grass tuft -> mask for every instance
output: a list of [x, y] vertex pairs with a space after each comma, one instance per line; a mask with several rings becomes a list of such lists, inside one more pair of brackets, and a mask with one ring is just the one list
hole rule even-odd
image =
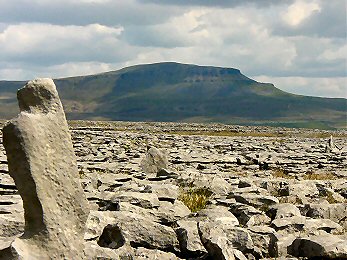
[[79, 178], [82, 179], [86, 177], [86, 176], [85, 172], [81, 169], [82, 170], [79, 170], [78, 174], [79, 172]]
[[277, 168], [273, 170], [272, 175], [273, 177], [280, 178], [290, 179], [294, 179], [294, 177], [290, 175], [289, 175], [287, 171], [281, 168]]
[[331, 192], [328, 192], [328, 193], [325, 198], [329, 203], [330, 204], [334, 204], [339, 202], [336, 200]]
[[189, 136], [193, 135], [212, 136], [218, 136], [237, 137], [276, 137], [280, 136], [276, 133], [266, 132], [251, 132], [253, 131], [247, 132], [240, 132], [223, 130], [219, 131], [198, 131], [200, 130], [195, 131], [184, 130], [180, 131], [170, 131], [166, 132], [169, 134], [176, 135], [189, 135]]
[[337, 176], [329, 172], [327, 173], [321, 173], [307, 172], [303, 177], [304, 180], [330, 180], [337, 179]]
[[192, 212], [197, 212], [202, 209], [205, 208], [209, 199], [213, 193], [208, 189], [206, 188], [191, 188], [188, 190], [184, 190], [182, 189], [178, 197], [178, 199], [184, 203]]

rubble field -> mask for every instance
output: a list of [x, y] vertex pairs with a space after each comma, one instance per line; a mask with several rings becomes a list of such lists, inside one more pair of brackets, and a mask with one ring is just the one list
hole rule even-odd
[[[310, 258], [339, 259], [347, 258], [347, 130], [330, 131], [214, 124], [123, 122], [73, 121], [69, 123], [78, 166], [78, 176], [91, 208], [86, 225], [85, 239], [85, 251], [89, 259], [267, 259], [274, 258], [306, 259]], [[23, 204], [12, 179], [8, 173], [6, 154], [1, 142], [0, 150], [0, 248], [4, 248], [24, 231]]]

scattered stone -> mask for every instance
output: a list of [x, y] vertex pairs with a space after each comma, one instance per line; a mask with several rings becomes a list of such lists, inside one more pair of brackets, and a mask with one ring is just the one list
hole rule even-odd
[[347, 231], [347, 203], [339, 203], [335, 204], [309, 204], [305, 205], [306, 216], [308, 217], [315, 218], [320, 218], [329, 219], [339, 224], [345, 228]]
[[236, 216], [239, 221], [241, 225], [250, 227], [251, 226], [255, 226], [259, 225], [270, 224], [271, 220], [268, 216], [265, 215], [265, 213], [251, 206], [240, 203], [235, 203], [231, 205], [230, 206], [230, 211]]
[[134, 259], [142, 260], [144, 259], [148, 259], [173, 260], [179, 259], [175, 254], [168, 252], [161, 251], [156, 249], [148, 249], [140, 247], [136, 249], [134, 255]]
[[209, 254], [213, 253], [220, 251], [226, 256], [233, 254], [232, 250], [233, 248], [238, 250], [245, 254], [248, 253], [254, 253], [259, 256], [258, 250], [254, 246], [252, 239], [247, 229], [235, 226], [229, 223], [225, 223], [218, 221], [200, 221], [198, 224], [198, 228], [201, 239], [203, 243]]
[[209, 255], [214, 259], [219, 259], [224, 260], [235, 259], [234, 256], [233, 246], [231, 242], [221, 230], [216, 228], [209, 222], [199, 222], [198, 226], [198, 230], [201, 238], [202, 243], [207, 250]]
[[196, 213], [195, 218], [195, 219], [205, 221], [205, 220], [209, 220], [215, 222], [217, 222], [233, 226], [235, 226], [239, 225], [239, 222], [237, 218], [230, 212], [229, 212], [227, 208], [222, 206], [216, 206], [212, 205], [207, 208], [203, 209]]
[[260, 250], [261, 254], [261, 258], [270, 257], [277, 257], [278, 255], [277, 240], [278, 242], [277, 234], [275, 230], [267, 226], [253, 226], [249, 228], [251, 237], [253, 242], [254, 246]]
[[168, 169], [162, 168], [159, 170], [158, 171], [156, 177], [160, 179], [161, 180], [163, 180], [171, 178], [178, 178], [178, 174], [174, 172], [170, 171], [166, 170]]
[[[168, 123], [88, 122], [72, 122], [73, 143], [76, 154], [80, 180], [90, 205], [94, 210], [89, 214], [85, 235], [85, 259], [268, 259], [298, 259], [287, 251], [295, 239], [319, 236], [346, 241], [346, 202], [347, 150], [325, 153], [324, 149], [326, 140], [317, 136], [334, 134], [334, 143], [341, 147], [346, 146], [346, 130], [328, 131], [289, 129], [273, 132], [272, 128], [235, 126]], [[14, 183], [8, 173], [5, 151], [0, 143], [0, 231], [0, 248], [7, 248], [24, 230], [23, 207]], [[193, 213], [178, 198], [178, 190], [205, 189], [213, 192], [203, 210]], [[140, 167], [147, 153], [146, 143], [155, 144], [157, 150], [164, 153], [168, 160], [164, 168], [147, 173]], [[273, 135], [272, 137], [238, 136], [208, 136], [204, 131], [219, 132], [220, 128], [246, 135], [250, 131]], [[200, 135], [172, 135], [171, 132], [199, 131]], [[199, 203], [199, 194], [192, 193], [190, 199]], [[301, 259], [309, 256], [296, 256]]]
[[168, 166], [168, 162], [167, 155], [162, 151], [154, 147], [149, 147], [146, 154], [145, 158], [141, 161], [141, 166], [143, 171], [147, 174], [156, 174], [162, 169], [166, 169]]
[[202, 243], [198, 232], [197, 221], [191, 220], [181, 220], [176, 222], [178, 227], [175, 230], [180, 246], [181, 252], [187, 257], [198, 257], [203, 255], [207, 252]]
[[[125, 243], [135, 248], [142, 247], [156, 249], [171, 252], [178, 252], [179, 244], [174, 230], [168, 227], [161, 225], [134, 213], [132, 213], [117, 211], [119, 212], [114, 212], [113, 218], [114, 216], [113, 222], [105, 227], [102, 234], [106, 232], [107, 244], [113, 247]], [[98, 241], [100, 241], [102, 235], [101, 235]]]
[[338, 224], [328, 219], [313, 219], [307, 218], [303, 216], [295, 216], [291, 217], [283, 218], [276, 219], [272, 221], [272, 226], [278, 231], [284, 231], [288, 233], [297, 232], [295, 231], [310, 232], [323, 230], [329, 233], [340, 233], [343, 228]]
[[184, 218], [188, 216], [191, 212], [188, 207], [178, 200], [177, 200], [173, 203], [165, 201], [160, 201], [160, 204], [159, 208], [155, 211], [153, 213], [158, 219], [159, 223], [166, 225], [171, 225], [177, 221]]
[[235, 200], [238, 202], [249, 205], [255, 207], [261, 208], [262, 207], [268, 207], [275, 204], [279, 203], [279, 200], [275, 197], [248, 193], [246, 194], [234, 195]]

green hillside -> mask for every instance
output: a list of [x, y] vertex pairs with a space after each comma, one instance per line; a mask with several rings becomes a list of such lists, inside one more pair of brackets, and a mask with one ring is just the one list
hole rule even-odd
[[[301, 127], [322, 128], [337, 128], [346, 127], [347, 105], [347, 99], [309, 97], [290, 94], [277, 89], [271, 84], [257, 82], [243, 75], [236, 69], [189, 65], [169, 62], [129, 67], [115, 71], [95, 75], [56, 79], [55, 81], [67, 115], [68, 119], [92, 119], [142, 121], [174, 121], [197, 122], [213, 122]], [[10, 118], [18, 113], [15, 95], [17, 89], [23, 86], [26, 82], [18, 82], [0, 81], [0, 118]]]

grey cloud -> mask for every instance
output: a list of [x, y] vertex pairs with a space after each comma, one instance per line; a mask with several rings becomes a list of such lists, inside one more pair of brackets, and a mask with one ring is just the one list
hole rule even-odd
[[[280, 14], [284, 13], [293, 1], [265, 0], [245, 0], [215, 1], [199, 0], [188, 1], [178, 0], [174, 1], [162, 0], [111, 0], [93, 4], [67, 0], [18, 0], [14, 1], [0, 0], [0, 79], [11, 75], [32, 78], [33, 76], [48, 75], [58, 76], [88, 74], [135, 64], [157, 62], [170, 60], [186, 63], [239, 68], [246, 75], [250, 77], [264, 75], [271, 77], [296, 77], [327, 78], [346, 76], [345, 53], [345, 7], [340, 0], [320, 0], [321, 12], [313, 14], [296, 27], [290, 27], [283, 23]], [[105, 25], [105, 28], [100, 28], [91, 24]], [[114, 32], [115, 28], [122, 28], [121, 32]], [[10, 35], [5, 33], [9, 29], [13, 30]], [[19, 38], [24, 34], [27, 38]]]
[[335, 50], [344, 45], [346, 41], [342, 40], [328, 41], [324, 39], [320, 39], [308, 37], [304, 37], [298, 37], [292, 39], [295, 44], [296, 48], [297, 55], [294, 61], [294, 66], [292, 70], [297, 76], [320, 77], [341, 77], [346, 76], [346, 57], [341, 57], [337, 59], [331, 59], [331, 60], [321, 57], [325, 50]]
[[153, 4], [149, 5], [140, 5], [133, 1], [123, 2], [112, 1], [97, 4], [87, 3], [82, 3], [66, 2], [61, 3], [54, 1], [50, 2], [46, 1], [40, 4], [25, 0], [12, 1], [0, 0], [0, 23], [28, 23], [33, 22], [54, 24], [63, 25], [86, 25], [96, 23], [112, 26], [117, 25], [133, 25], [138, 24], [142, 25], [151, 24], [157, 24], [167, 20], [169, 18], [182, 12], [180, 8], [173, 7], [169, 9], [167, 7]]
[[326, 59], [323, 54], [327, 50], [334, 50], [342, 47], [344, 43], [339, 41], [331, 42], [324, 39], [319, 39], [307, 37], [299, 37], [283, 40], [277, 37], [270, 37], [266, 39], [239, 35], [237, 39], [233, 43], [229, 43], [221, 52], [218, 48], [209, 55], [214, 57], [215, 62], [227, 60], [231, 63], [237, 64], [236, 66], [245, 74], [251, 76], [270, 75], [274, 77], [286, 77], [290, 76], [311, 77], [325, 77], [329, 78], [346, 76], [346, 58], [342, 57], [335, 59]]
[[146, 47], [154, 47], [173, 48], [180, 47], [189, 46], [189, 40], [184, 38], [179, 31], [172, 31], [174, 28], [170, 27], [160, 26], [162, 27], [154, 26], [148, 26], [144, 27], [134, 26], [128, 26], [122, 33], [120, 39], [123, 40], [132, 45]]

